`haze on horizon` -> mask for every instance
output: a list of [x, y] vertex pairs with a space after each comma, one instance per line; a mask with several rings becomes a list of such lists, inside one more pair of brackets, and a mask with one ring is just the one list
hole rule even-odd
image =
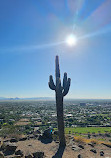
[[[111, 75], [110, 71], [111, 65], [111, 2], [110, 0], [63, 0], [59, 1], [59, 0], [54, 1], [50, 0], [39, 1], [21, 0], [17, 1], [17, 0], [4, 1], [0, 0], [0, 97], [18, 97], [22, 98], [41, 97], [54, 97], [55, 93], [49, 89], [48, 85], [49, 75], [55, 75], [55, 56], [59, 54], [61, 74], [61, 80], [63, 77], [63, 73], [66, 72], [71, 79], [71, 85], [70, 90], [66, 98], [74, 98], [111, 99]], [[65, 41], [68, 36], [72, 34], [77, 37], [77, 41], [75, 45], [70, 46]]]

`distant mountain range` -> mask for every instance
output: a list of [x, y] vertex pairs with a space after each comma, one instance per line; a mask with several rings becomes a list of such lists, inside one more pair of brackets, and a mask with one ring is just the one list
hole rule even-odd
[[[18, 98], [20, 97], [10, 98], [0, 97], [0, 100], [36, 100], [40, 101], [38, 100], [43, 101], [41, 100], [46, 101], [54, 101], [55, 99], [55, 97], [39, 97], [25, 98]], [[70, 101], [68, 100], [72, 101], [76, 101], [79, 102], [77, 101], [82, 102], [89, 102], [87, 101], [91, 102], [89, 101], [97, 102], [95, 101], [99, 102], [98, 101], [104, 102], [102, 101], [111, 102], [111, 99], [85, 99], [79, 98], [81, 99], [71, 98], [73, 99], [69, 98], [64, 98], [66, 102], [67, 100]]]
[[52, 97], [39, 97], [25, 98], [20, 98], [16, 97], [14, 98], [10, 98], [0, 97], [0, 100], [54, 100], [54, 98]]

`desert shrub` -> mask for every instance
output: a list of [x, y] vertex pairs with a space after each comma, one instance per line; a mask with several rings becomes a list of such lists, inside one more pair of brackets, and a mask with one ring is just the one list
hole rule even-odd
[[99, 140], [95, 139], [91, 139], [91, 143], [94, 144], [99, 144]]
[[79, 136], [75, 136], [74, 139], [75, 141], [81, 143], [85, 143], [85, 139], [84, 138]]
[[74, 139], [76, 142], [83, 143], [88, 143], [99, 144], [99, 141], [96, 139], [90, 139], [84, 138], [80, 136], [75, 136]]
[[14, 125], [5, 124], [2, 126], [2, 130], [0, 132], [0, 136], [3, 137], [11, 137], [16, 134], [16, 135], [20, 135], [22, 133], [19, 131], [19, 127], [13, 126]]

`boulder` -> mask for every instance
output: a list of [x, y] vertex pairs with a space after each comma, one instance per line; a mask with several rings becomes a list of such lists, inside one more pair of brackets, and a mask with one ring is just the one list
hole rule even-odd
[[76, 145], [73, 145], [72, 148], [72, 150], [77, 151], [81, 150], [81, 148]]
[[78, 145], [78, 147], [81, 147], [79, 148], [84, 149], [84, 146], [82, 145]]
[[15, 138], [11, 138], [10, 141], [12, 143], [17, 142], [19, 141]]
[[111, 148], [111, 145], [110, 144], [102, 143], [104, 145], [110, 148]]
[[34, 152], [33, 154], [33, 158], [43, 158], [44, 156], [44, 152]]
[[46, 138], [52, 138], [52, 130], [53, 129], [49, 128], [45, 130], [43, 134], [43, 137]]
[[35, 137], [32, 133], [29, 137], [30, 139], [35, 138]]
[[38, 138], [39, 135], [38, 134], [34, 134], [34, 137], [37, 138]]
[[89, 150], [94, 153], [96, 153], [98, 152], [94, 149]]
[[90, 145], [92, 147], [94, 147], [94, 144], [90, 143], [87, 144]]
[[59, 144], [61, 142], [57, 141], [55, 143]]
[[20, 138], [19, 141], [23, 141], [27, 140], [27, 137], [22, 137], [24, 138]]
[[102, 151], [100, 151], [100, 156], [104, 156], [104, 152]]
[[39, 135], [38, 140], [41, 140], [42, 139], [42, 135]]
[[5, 155], [6, 157], [6, 155], [10, 155], [14, 154], [15, 151], [17, 147], [17, 145], [13, 143], [3, 143], [1, 147], [3, 152]]
[[32, 144], [27, 145], [30, 146], [32, 146]]
[[23, 156], [23, 151], [19, 150], [17, 150], [16, 152], [15, 150], [15, 155], [18, 155]]
[[81, 153], [80, 155], [79, 153], [78, 158], [82, 158]]
[[4, 143], [11, 141], [9, 140], [11, 139], [7, 139], [2, 142]]

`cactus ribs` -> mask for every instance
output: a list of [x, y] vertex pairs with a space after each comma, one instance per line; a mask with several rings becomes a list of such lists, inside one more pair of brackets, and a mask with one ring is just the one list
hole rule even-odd
[[56, 56], [55, 63], [55, 70], [56, 86], [54, 83], [53, 78], [51, 75], [49, 78], [49, 85], [50, 89], [55, 90], [56, 98], [56, 106], [57, 114], [58, 130], [59, 134], [60, 146], [65, 146], [66, 144], [64, 132], [64, 123], [63, 108], [63, 98], [66, 94], [67, 96], [68, 91], [69, 91], [71, 79], [69, 77], [67, 80], [67, 73], [64, 73], [63, 84], [62, 86], [61, 84], [60, 73], [59, 62], [59, 58], [60, 57]]

